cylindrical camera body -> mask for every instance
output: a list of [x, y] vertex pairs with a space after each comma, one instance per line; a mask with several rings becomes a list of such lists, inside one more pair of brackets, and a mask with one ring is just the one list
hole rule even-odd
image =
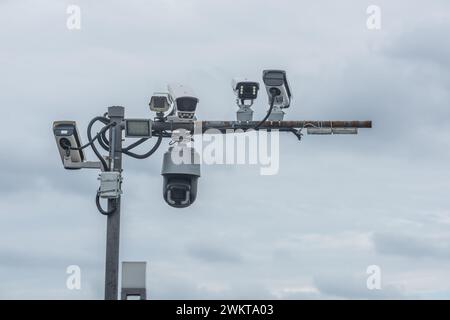
[[165, 200], [171, 207], [182, 208], [190, 206], [195, 201], [197, 194], [197, 189], [198, 179], [200, 176], [200, 167], [199, 156], [194, 149], [186, 146], [182, 147], [178, 146], [176, 147], [172, 147], [164, 154], [163, 159], [162, 173], [163, 179], [163, 195]]

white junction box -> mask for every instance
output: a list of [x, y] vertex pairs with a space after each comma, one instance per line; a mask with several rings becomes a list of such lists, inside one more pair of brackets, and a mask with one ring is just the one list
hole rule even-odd
[[114, 199], [119, 198], [122, 193], [121, 188], [122, 178], [120, 172], [102, 172], [99, 176], [100, 183], [99, 196], [102, 198], [110, 199]]

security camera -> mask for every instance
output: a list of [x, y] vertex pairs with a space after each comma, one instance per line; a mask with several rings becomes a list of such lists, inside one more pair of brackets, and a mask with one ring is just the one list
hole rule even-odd
[[150, 110], [158, 113], [162, 113], [167, 112], [170, 108], [172, 104], [172, 101], [170, 95], [166, 93], [154, 93], [152, 97], [151, 98], [149, 105], [150, 106]]
[[[189, 206], [195, 201], [197, 194], [197, 189], [198, 179], [200, 176], [200, 169], [199, 156], [193, 148], [187, 147], [177, 148], [179, 147], [172, 147], [163, 155], [162, 177], [163, 175], [163, 196], [166, 202], [171, 206], [177, 208], [184, 208]], [[182, 159], [185, 161], [178, 161]]]
[[257, 97], [259, 89], [259, 82], [251, 81], [245, 78], [234, 78], [231, 84], [234, 92], [237, 98], [237, 104], [239, 108], [237, 112], [237, 121], [252, 121], [253, 115], [253, 111], [251, 107], [254, 101]]
[[292, 96], [289, 84], [286, 77], [286, 72], [282, 70], [263, 70], [263, 79], [269, 98], [269, 103], [272, 103], [272, 99], [274, 99], [273, 104], [275, 108], [289, 108]]
[[242, 102], [243, 105], [244, 101], [248, 100], [252, 102], [257, 98], [257, 96], [259, 89], [259, 83], [254, 81], [249, 81], [248, 79], [244, 78], [234, 78], [232, 81], [232, 87], [238, 99], [238, 100]]
[[82, 146], [80, 137], [77, 128], [75, 121], [55, 121], [53, 124], [53, 131], [60, 156], [63, 163], [66, 169], [73, 169], [75, 168], [70, 168], [65, 165], [65, 159], [69, 160], [73, 163], [79, 163], [83, 162], [85, 158], [83, 150], [77, 150], [73, 148], [79, 148]]
[[192, 89], [190, 87], [180, 84], [174, 83], [176, 84], [169, 84], [168, 87], [169, 93], [171, 97], [174, 102], [174, 107], [178, 117], [182, 119], [194, 119], [196, 108], [199, 101]]

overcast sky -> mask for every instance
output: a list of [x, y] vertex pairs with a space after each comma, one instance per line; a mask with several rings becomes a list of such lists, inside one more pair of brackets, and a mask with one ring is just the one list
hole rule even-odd
[[[0, 0], [0, 103], [2, 112], [0, 168], [0, 298], [51, 299], [103, 299], [106, 218], [96, 211], [94, 199], [98, 184], [96, 171], [67, 171], [63, 170], [51, 129], [53, 120], [76, 120], [86, 142], [85, 126], [92, 117], [103, 114], [109, 105], [124, 105], [128, 117], [150, 117], [147, 102], [154, 91], [164, 90], [167, 83], [176, 81], [190, 84], [200, 96], [199, 119], [235, 119], [236, 108], [230, 82], [235, 75], [260, 79], [264, 68], [286, 69], [295, 99], [285, 119], [350, 120], [373, 120], [374, 127], [355, 136], [305, 136], [300, 144], [293, 135], [281, 135], [279, 174], [261, 177], [258, 166], [203, 166], [196, 203], [184, 210], [170, 208], [162, 199], [161, 161], [168, 142], [149, 160], [125, 159], [121, 246], [121, 261], [148, 261], [148, 294], [150, 298], [325, 298], [450, 298], [450, 41], [450, 5], [447, 0], [416, 1], [276, 1], [140, 0], [120, 1]], [[79, 264], [82, 271], [82, 289], [70, 291], [66, 287], [66, 267]], [[382, 277], [382, 290], [369, 291], [366, 287], [368, 265], [379, 265]], [[382, 15], [381, 30], [368, 30], [366, 8], [373, 4], [380, 6]], [[71, 3], [81, 7], [81, 30], [67, 30], [67, 8]], [[263, 118], [268, 106], [264, 91], [255, 105], [255, 118]]]

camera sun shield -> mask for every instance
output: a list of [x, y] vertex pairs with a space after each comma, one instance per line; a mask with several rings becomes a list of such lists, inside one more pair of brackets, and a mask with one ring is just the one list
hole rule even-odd
[[[77, 129], [76, 122], [74, 121], [55, 121], [53, 124], [53, 131], [55, 138], [57, 146], [63, 165], [65, 164], [65, 159], [69, 159], [73, 163], [80, 163], [85, 160], [85, 156], [83, 150], [74, 150], [70, 148], [77, 148], [81, 147], [81, 139]], [[71, 168], [65, 167], [67, 169], [75, 169]]]
[[286, 76], [286, 72], [283, 70], [263, 70], [263, 80], [266, 87], [266, 90], [269, 97], [269, 103], [270, 103], [272, 96], [271, 90], [276, 89], [279, 93], [279, 95], [275, 97], [274, 106], [281, 108], [289, 108], [292, 98], [291, 90]]

